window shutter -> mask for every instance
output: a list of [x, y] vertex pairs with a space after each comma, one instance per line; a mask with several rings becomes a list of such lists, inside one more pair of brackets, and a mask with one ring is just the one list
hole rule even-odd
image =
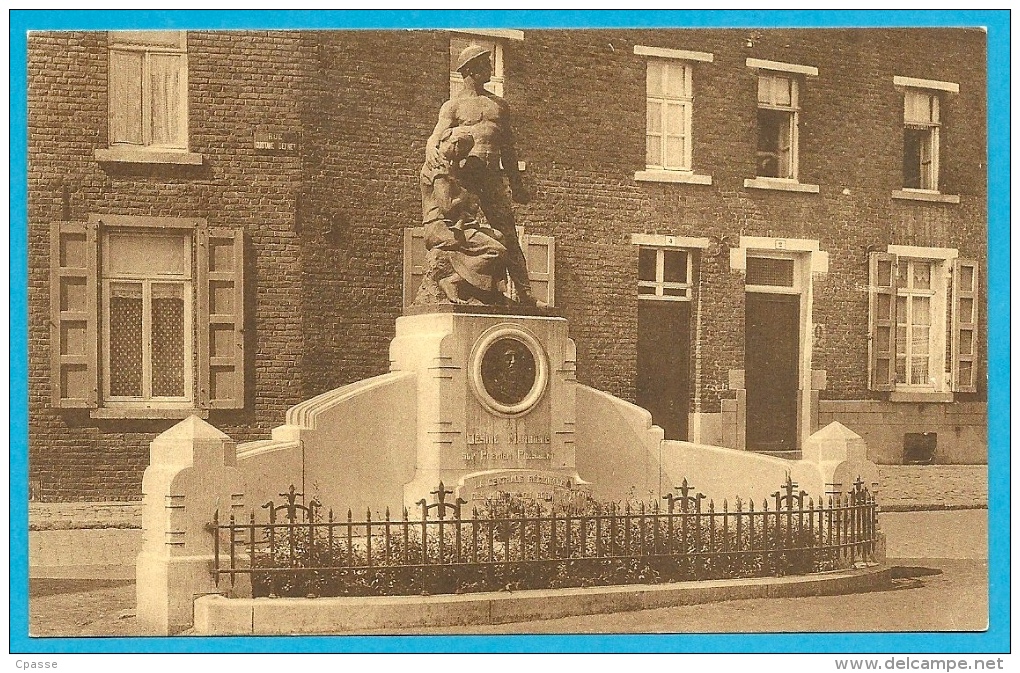
[[554, 237], [526, 234], [523, 238], [523, 246], [529, 273], [529, 278], [535, 298], [546, 303], [550, 306], [554, 306], [555, 292], [555, 246]]
[[952, 345], [952, 370], [953, 390], [957, 392], [976, 392], [976, 355], [978, 331], [978, 261], [957, 258], [953, 267], [953, 279], [952, 316], [953, 322]]
[[890, 391], [895, 388], [896, 378], [895, 370], [896, 284], [897, 275], [896, 271], [897, 259], [895, 254], [872, 252], [869, 258], [869, 316], [870, 320], [869, 339], [869, 388], [878, 391]]
[[149, 86], [151, 103], [150, 128], [151, 144], [155, 146], [182, 149], [187, 149], [187, 109], [186, 54], [164, 54], [149, 54], [149, 67], [151, 80]]
[[245, 395], [244, 284], [244, 247], [243, 230], [235, 229], [200, 228], [198, 232], [198, 341], [199, 405], [205, 408], [222, 409], [244, 408]]
[[109, 54], [109, 144], [143, 145], [145, 141], [143, 135], [142, 88], [143, 64], [144, 54], [137, 52], [111, 50]]
[[56, 222], [51, 225], [51, 255], [50, 268], [51, 312], [50, 333], [52, 405], [58, 408], [96, 408], [98, 404], [98, 375], [97, 234], [95, 225], [75, 222]]
[[424, 274], [426, 251], [424, 241], [424, 227], [414, 227], [404, 229], [403, 260], [403, 304], [405, 308], [410, 307], [414, 302]]

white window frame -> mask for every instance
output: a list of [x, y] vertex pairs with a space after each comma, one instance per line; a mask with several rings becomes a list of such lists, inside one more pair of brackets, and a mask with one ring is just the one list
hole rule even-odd
[[[898, 285], [896, 299], [898, 304], [902, 301], [904, 307], [902, 311], [897, 307], [895, 330], [895, 354], [897, 374], [897, 388], [914, 391], [937, 392], [937, 373], [945, 369], [944, 359], [945, 343], [943, 339], [941, 364], [937, 344], [937, 336], [939, 332], [946, 332], [944, 302], [939, 300], [939, 289], [936, 285], [936, 281], [942, 274], [942, 264], [933, 260], [917, 258], [897, 258], [896, 272], [901, 278], [905, 277], [906, 282]], [[922, 298], [927, 298], [929, 303], [929, 317], [927, 347], [927, 361], [928, 381], [924, 383], [912, 383], [914, 362], [919, 357], [914, 353], [915, 341], [913, 316], [916, 300]], [[913, 287], [913, 269], [918, 265], [926, 265], [929, 270], [929, 285], [927, 289]], [[903, 361], [903, 382], [899, 381], [899, 361]], [[899, 335], [901, 328], [904, 332], [903, 345], [901, 350]], [[941, 321], [939, 312], [936, 308], [941, 303], [943, 307]]]
[[[194, 272], [194, 253], [195, 239], [191, 232], [182, 229], [164, 233], [126, 228], [110, 228], [102, 233], [100, 253], [103, 260], [100, 274], [101, 292], [101, 329], [102, 337], [100, 353], [103, 378], [104, 406], [111, 408], [191, 408], [194, 404], [194, 353], [195, 349], [193, 319], [195, 309]], [[183, 377], [184, 395], [177, 397], [152, 396], [151, 391], [152, 376], [151, 357], [151, 310], [152, 286], [158, 284], [181, 285], [184, 299], [184, 366]], [[141, 283], [143, 295], [142, 330], [142, 396], [113, 396], [110, 389], [110, 373], [111, 369], [110, 314], [111, 285], [119, 283]], [[111, 272], [108, 265], [109, 255], [103, 252], [110, 250], [110, 236], [126, 233], [185, 239], [187, 247], [187, 264], [185, 273], [149, 275]]]
[[[929, 175], [925, 175], [923, 168], [923, 147], [920, 170], [920, 185], [916, 187], [903, 186], [903, 191], [936, 194], [941, 193], [940, 173], [941, 135], [941, 110], [943, 93], [959, 93], [959, 86], [955, 83], [898, 76], [894, 76], [894, 86], [903, 91], [904, 128], [926, 131], [928, 135], [925, 142], [929, 157]], [[912, 98], [915, 101], [925, 100], [928, 113], [924, 118], [912, 116], [911, 112], [923, 106], [911, 103]]]
[[[185, 31], [172, 31], [178, 33], [176, 47], [165, 44], [142, 44], [138, 42], [117, 41], [117, 32], [109, 32], [109, 50], [112, 57], [116, 53], [138, 53], [142, 58], [141, 99], [140, 103], [142, 118], [141, 124], [143, 137], [141, 144], [120, 141], [114, 138], [112, 123], [114, 106], [123, 102], [110, 99], [111, 114], [110, 143], [111, 147], [126, 145], [134, 148], [141, 147], [159, 150], [184, 151], [188, 150], [187, 135], [188, 137], [187, 35]], [[179, 57], [178, 71], [184, 95], [180, 97], [177, 115], [184, 132], [183, 143], [159, 144], [152, 139], [152, 62], [153, 56], [172, 55]], [[112, 80], [114, 76], [111, 65], [111, 93], [113, 89]], [[136, 31], [142, 33], [149, 31]]]
[[[948, 393], [952, 391], [952, 383], [946, 355], [951, 322], [949, 285], [952, 263], [959, 255], [956, 249], [893, 245], [888, 245], [887, 252], [896, 255], [895, 272], [898, 278], [904, 278], [903, 274], [909, 274], [910, 265], [920, 262], [931, 264], [930, 281], [931, 290], [915, 290], [910, 283], [904, 284], [897, 283], [896, 302], [902, 297], [907, 297], [907, 304], [911, 304], [909, 296], [932, 296], [930, 307], [929, 351], [929, 382], [925, 384], [909, 384], [910, 350], [902, 355], [908, 358], [905, 373], [908, 381], [896, 381], [893, 391], [906, 392]], [[898, 361], [901, 356], [898, 339], [899, 328], [902, 323], [898, 309], [893, 333], [894, 357]]]
[[761, 101], [760, 95], [756, 95], [756, 111], [764, 109], [784, 112], [790, 115], [790, 169], [787, 176], [777, 177], [757, 175], [758, 157], [757, 143], [762, 128], [757, 129], [755, 152], [755, 177], [743, 180], [745, 188], [764, 189], [810, 193], [819, 193], [819, 186], [800, 182], [799, 163], [799, 131], [801, 108], [800, 101], [802, 93], [801, 88], [805, 77], [818, 77], [817, 67], [759, 59], [747, 58], [746, 63], [747, 67], [757, 70], [756, 92], [760, 92], [762, 80], [766, 78], [782, 78], [790, 81], [791, 89], [791, 101], [789, 105], [782, 105], [769, 100]]
[[[680, 301], [689, 302], [692, 298], [693, 250], [686, 248], [671, 246], [640, 245], [638, 254], [640, 255], [642, 250], [650, 250], [656, 252], [655, 280], [642, 280], [639, 275], [637, 284], [638, 288], [653, 288], [652, 294], [638, 292], [638, 300], [663, 301]], [[664, 261], [666, 252], [682, 253], [686, 255], [686, 269], [685, 274], [686, 282], [664, 281]], [[683, 290], [683, 295], [668, 295], [664, 293], [666, 289], [677, 290]]]
[[[457, 54], [453, 54], [452, 39], [464, 40], [471, 44], [475, 44], [486, 48], [491, 51], [492, 76], [489, 82], [485, 85], [485, 89], [501, 98], [505, 96], [505, 59], [504, 48], [507, 40], [524, 40], [524, 31], [514, 30], [451, 30], [451, 58], [455, 58]], [[450, 82], [450, 94], [451, 98], [459, 92], [463, 84], [463, 79], [460, 73], [451, 69], [449, 74]]]
[[[925, 134], [921, 142], [918, 172], [918, 186], [903, 186], [903, 190], [935, 193], [939, 193], [940, 167], [940, 97], [935, 93], [917, 89], [907, 89], [904, 93], [904, 129], [921, 131]], [[928, 111], [926, 118], [912, 117], [910, 112], [924, 106]]]
[[[892, 198], [902, 200], [923, 201], [947, 203], [960, 203], [960, 196], [942, 193], [941, 176], [941, 163], [942, 124], [941, 111], [946, 94], [959, 94], [959, 83], [902, 76], [893, 76], [894, 87], [903, 93], [903, 120], [904, 128], [913, 127], [924, 127], [929, 129], [929, 152], [932, 158], [932, 174], [929, 187], [905, 187], [892, 191]], [[912, 95], [924, 95], [937, 102], [936, 118], [925, 120], [908, 118], [908, 98]], [[905, 176], [900, 176], [905, 184]]]
[[[644, 170], [635, 172], [635, 181], [669, 182], [697, 184], [712, 184], [711, 175], [695, 174], [693, 163], [693, 118], [694, 96], [693, 89], [694, 65], [699, 62], [714, 62], [713, 53], [637, 45], [633, 48], [635, 54], [646, 57], [645, 72], [646, 87], [645, 92], [646, 116], [645, 137], [646, 157]], [[667, 165], [665, 141], [667, 124], [667, 109], [671, 106], [679, 106], [681, 110], [682, 137], [684, 142], [684, 149], [679, 165]], [[651, 95], [647, 85], [652, 62], [662, 64], [663, 84], [660, 95]], [[670, 69], [679, 69], [684, 90], [677, 96], [667, 95], [664, 82]], [[660, 134], [651, 133], [648, 123], [648, 111], [651, 104], [658, 104], [662, 107], [659, 122]], [[661, 140], [658, 162], [650, 161], [648, 155], [649, 138], [658, 134]]]
[[[756, 177], [781, 180], [798, 181], [799, 161], [799, 124], [800, 104], [799, 100], [800, 88], [798, 78], [783, 73], [766, 72], [758, 75], [758, 97], [757, 108], [759, 112], [763, 110], [783, 113], [788, 120], [788, 126], [785, 139], [788, 144], [789, 150], [788, 166], [785, 175], [778, 175], [772, 176], [762, 175], [757, 172], [761, 164], [761, 158], [762, 152], [756, 148]], [[790, 96], [790, 101], [789, 105], [776, 102], [774, 94], [776, 86], [781, 83], [788, 83]], [[763, 101], [761, 91], [764, 83], [771, 91], [770, 97]], [[759, 145], [763, 130], [759, 124], [757, 129]]]
[[[651, 170], [692, 172], [692, 118], [693, 114], [692, 69], [686, 62], [656, 58], [649, 58], [646, 64], [646, 81], [650, 80], [653, 66], [660, 66], [659, 93], [655, 94], [646, 86], [646, 169]], [[667, 142], [669, 138], [678, 138], [683, 144], [683, 150], [678, 162], [674, 165], [667, 156]], [[679, 135], [668, 133], [670, 109], [679, 110], [681, 127]], [[680, 77], [681, 91], [674, 96], [666, 91], [666, 82], [674, 76]], [[658, 133], [654, 132], [650, 123], [652, 119], [650, 111], [653, 105], [659, 106], [658, 123]], [[659, 149], [657, 157], [649, 157], [647, 151], [652, 138], [659, 138]]]

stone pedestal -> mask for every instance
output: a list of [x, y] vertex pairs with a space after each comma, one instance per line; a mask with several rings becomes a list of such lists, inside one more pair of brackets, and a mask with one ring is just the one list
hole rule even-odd
[[440, 482], [469, 503], [508, 491], [548, 501], [588, 487], [577, 473], [575, 462], [575, 344], [568, 338], [566, 319], [551, 315], [513, 315], [490, 312], [478, 307], [450, 307], [399, 318], [390, 351], [392, 371], [415, 371], [417, 376], [417, 432], [415, 474], [404, 488], [404, 504], [414, 513], [421, 498], [433, 502], [432, 492]]
[[235, 467], [236, 445], [229, 437], [196, 416], [191, 416], [158, 436], [150, 443], [150, 463], [143, 476], [142, 545], [136, 564], [137, 623], [148, 633], [167, 635], [185, 630], [192, 625], [194, 598], [217, 592], [213, 573], [214, 555], [214, 533], [207, 528], [218, 509], [223, 520], [228, 519], [231, 512], [240, 514], [244, 504], [244, 487], [242, 477]]

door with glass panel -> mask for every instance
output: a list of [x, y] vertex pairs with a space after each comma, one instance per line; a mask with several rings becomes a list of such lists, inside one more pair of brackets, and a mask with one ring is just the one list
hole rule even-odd
[[663, 428], [666, 439], [688, 439], [688, 418], [690, 394], [691, 292], [692, 260], [689, 251], [680, 249], [641, 247], [639, 251], [638, 290], [638, 327], [637, 352], [636, 403], [651, 413], [653, 423]]
[[744, 369], [746, 401], [745, 422], [745, 449], [790, 458], [799, 458], [798, 435], [798, 403], [800, 383], [801, 337], [801, 286], [798, 262], [793, 256], [777, 254], [748, 255], [746, 260]]

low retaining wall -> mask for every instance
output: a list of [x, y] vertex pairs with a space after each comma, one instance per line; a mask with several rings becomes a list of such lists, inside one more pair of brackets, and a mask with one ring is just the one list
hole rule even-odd
[[226, 635], [323, 634], [385, 629], [510, 623], [581, 615], [633, 611], [740, 599], [801, 597], [853, 593], [889, 587], [892, 573], [888, 567], [872, 566], [864, 569], [791, 577], [701, 581], [653, 585], [634, 585], [452, 595], [301, 599], [279, 598], [234, 599], [215, 594], [198, 598], [194, 604], [194, 635]]

